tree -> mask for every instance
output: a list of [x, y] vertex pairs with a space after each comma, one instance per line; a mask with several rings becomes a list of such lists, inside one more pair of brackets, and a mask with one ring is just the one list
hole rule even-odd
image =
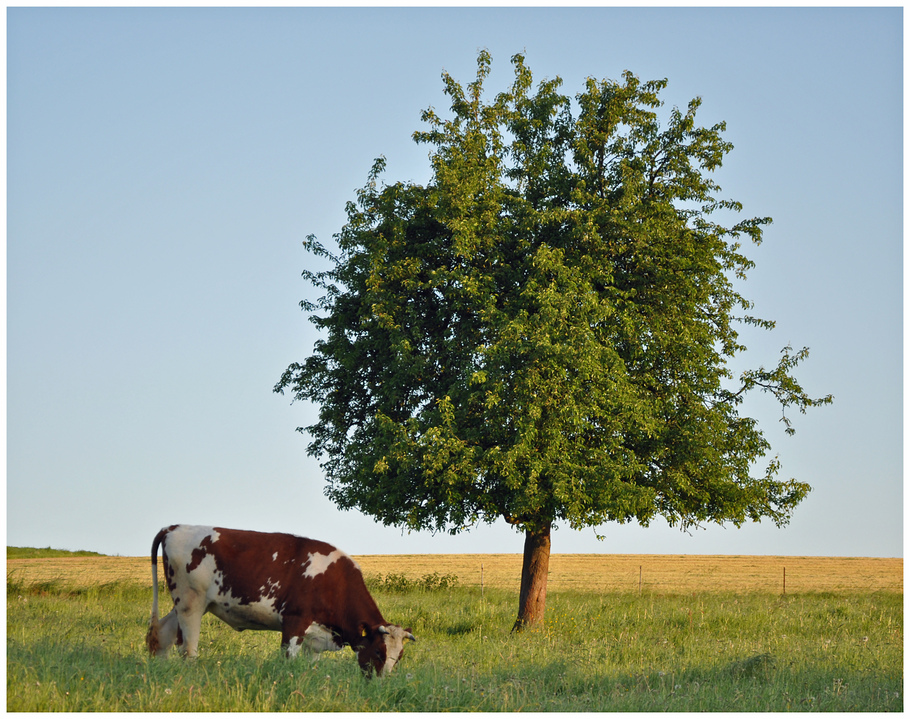
[[330, 269], [303, 275], [325, 293], [317, 303], [300, 303], [323, 334], [309, 359], [289, 366], [274, 389], [320, 405], [308, 452], [322, 459], [329, 497], [341, 508], [362, 510], [388, 525], [455, 533], [501, 517], [526, 536], [516, 630], [540, 621], [544, 613], [551, 530], [558, 521], [577, 529], [633, 520], [646, 525], [658, 514], [682, 529], [708, 522], [741, 524], [766, 518], [782, 526], [811, 488], [802, 482], [776, 480], [780, 462], [771, 458], [764, 473], [753, 477], [750, 470], [771, 448], [755, 420], [739, 413], [750, 390], [772, 392], [783, 408], [787, 431], [793, 432], [786, 412], [831, 402], [808, 397], [791, 373], [808, 352], [785, 348], [776, 367], [751, 370], [734, 379], [727, 362], [744, 350], [736, 329], [743, 324], [770, 329], [774, 323], [749, 316], [752, 305], [732, 285], [754, 265], [741, 253], [741, 238], [759, 243], [769, 218], [744, 219], [727, 228], [711, 218], [741, 212], [739, 202], [714, 199], [720, 188], [709, 177], [733, 146], [722, 139], [723, 123], [705, 129], [695, 123], [700, 99], [672, 111], [663, 129], [656, 113], [666, 81], [641, 82], [627, 71], [621, 82], [588, 80], [574, 107], [557, 78], [536, 85], [522, 55], [513, 57], [514, 83], [487, 104], [482, 90], [492, 60], [481, 51], [476, 79], [465, 88], [443, 74], [452, 116], [444, 120], [431, 109], [421, 115], [428, 128], [413, 137], [431, 147], [432, 179], [426, 186], [413, 183], [378, 184], [385, 160], [376, 160], [366, 185], [347, 206], [347, 223], [336, 236], [337, 256], [309, 236], [307, 250], [330, 261]]

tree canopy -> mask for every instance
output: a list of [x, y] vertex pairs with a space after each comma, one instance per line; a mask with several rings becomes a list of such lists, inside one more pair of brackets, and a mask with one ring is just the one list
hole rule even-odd
[[770, 329], [774, 322], [756, 318], [735, 285], [754, 264], [742, 253], [742, 241], [760, 243], [767, 217], [720, 223], [742, 211], [740, 202], [717, 198], [721, 189], [710, 177], [731, 150], [722, 122], [706, 129], [695, 122], [701, 99], [670, 111], [662, 125], [658, 112], [666, 80], [643, 82], [627, 71], [620, 81], [589, 79], [573, 100], [560, 92], [560, 78], [535, 83], [522, 55], [513, 56], [514, 83], [488, 103], [483, 92], [492, 58], [481, 51], [475, 80], [465, 87], [443, 73], [452, 112], [445, 119], [429, 108], [414, 139], [429, 146], [433, 178], [426, 184], [380, 182], [385, 160], [376, 160], [366, 184], [347, 206], [347, 223], [335, 237], [338, 252], [330, 252], [312, 236], [304, 243], [310, 252], [329, 261], [330, 269], [303, 275], [325, 294], [315, 303], [301, 303], [323, 335], [306, 361], [290, 365], [274, 389], [319, 405], [319, 422], [307, 428], [310, 454], [322, 459], [329, 497], [341, 508], [360, 510], [389, 525], [454, 532], [501, 518], [527, 535], [518, 627], [542, 617], [550, 528], [559, 521], [578, 528], [633, 521], [646, 525], [657, 515], [683, 528], [708, 522], [740, 524], [767, 518], [782, 526], [810, 488], [803, 482], [777, 479], [780, 466], [756, 420], [740, 413], [744, 399], [753, 390], [774, 393], [791, 433], [787, 411], [828, 403], [832, 397], [809, 398], [792, 374], [808, 351], [785, 347], [772, 369], [759, 368], [734, 376], [727, 364], [745, 350], [736, 331], [745, 324]]

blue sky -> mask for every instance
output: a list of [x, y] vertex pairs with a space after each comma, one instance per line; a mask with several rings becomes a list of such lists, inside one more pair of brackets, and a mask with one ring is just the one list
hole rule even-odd
[[444, 69], [464, 83], [473, 79], [479, 48], [494, 55], [487, 91], [497, 93], [511, 82], [510, 56], [523, 51], [536, 79], [560, 75], [568, 95], [581, 91], [586, 77], [619, 78], [626, 68], [643, 79], [669, 78], [664, 111], [702, 96], [701, 124], [725, 120], [734, 149], [716, 179], [748, 216], [773, 216], [762, 246], [746, 249], [757, 265], [742, 289], [760, 316], [778, 321], [774, 332], [747, 334], [744, 365], [772, 365], [784, 344], [812, 349], [798, 376], [810, 395], [834, 394], [835, 405], [794, 416], [796, 436], [785, 436], [776, 405], [758, 397], [745, 410], [760, 419], [787, 476], [815, 487], [784, 530], [767, 522], [738, 529], [712, 526], [689, 535], [664, 526], [609, 525], [577, 532], [561, 526], [553, 538], [553, 552], [903, 556], [902, 422], [903, 110], [902, 9], [792, 8], [112, 9], [9, 8], [7, 17], [7, 543], [144, 556], [159, 527], [181, 521], [296, 533], [331, 541], [352, 553], [521, 552], [522, 538], [502, 523], [454, 536], [403, 532], [356, 513], [339, 511], [323, 496], [324, 478], [296, 427], [313, 423], [316, 409], [271, 392], [285, 366], [308, 355], [317, 337], [297, 303], [313, 294], [299, 275], [311, 262], [300, 243], [311, 232], [327, 244], [344, 223], [344, 205], [363, 184], [375, 156], [387, 157], [387, 181], [429, 179], [427, 148], [410, 140], [424, 108], [448, 109], [440, 77]]

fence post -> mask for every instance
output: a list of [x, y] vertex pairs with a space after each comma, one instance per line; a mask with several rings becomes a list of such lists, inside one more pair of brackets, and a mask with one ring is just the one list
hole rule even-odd
[[484, 575], [483, 562], [481, 565], [481, 582], [480, 580], [481, 588], [481, 597], [483, 601], [484, 593]]
[[640, 564], [639, 581], [639, 596], [641, 596], [642, 592], [642, 567]]
[[786, 593], [786, 569], [784, 565], [783, 570], [783, 594], [785, 597]]

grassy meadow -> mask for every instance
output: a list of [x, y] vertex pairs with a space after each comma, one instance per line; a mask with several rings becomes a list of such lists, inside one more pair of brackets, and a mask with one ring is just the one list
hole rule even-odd
[[[403, 557], [356, 557], [387, 620], [411, 627], [420, 641], [410, 645], [395, 674], [380, 680], [364, 681], [351, 650], [288, 661], [281, 656], [277, 633], [236, 632], [209, 615], [204, 618], [199, 660], [153, 660], [145, 654], [144, 637], [151, 605], [149, 559], [107, 557], [7, 559], [7, 709], [11, 711], [893, 711], [903, 711], [903, 621], [902, 560], [835, 560], [745, 557], [621, 557], [553, 555], [545, 625], [517, 636], [510, 633], [518, 602], [513, 566], [521, 567], [517, 554]], [[782, 592], [783, 567], [787, 570], [787, 593]], [[480, 586], [480, 562], [484, 563], [484, 587]], [[165, 592], [162, 610], [171, 606]]]

